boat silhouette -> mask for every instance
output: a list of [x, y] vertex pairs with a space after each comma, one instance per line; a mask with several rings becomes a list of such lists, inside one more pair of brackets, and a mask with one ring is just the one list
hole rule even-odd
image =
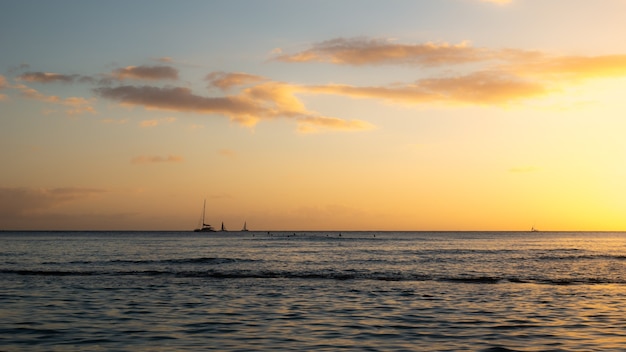
[[210, 224], [206, 224], [205, 221], [206, 200], [204, 200], [203, 207], [201, 222], [201, 226], [200, 227], [193, 230], [195, 232], [215, 232], [215, 230]]

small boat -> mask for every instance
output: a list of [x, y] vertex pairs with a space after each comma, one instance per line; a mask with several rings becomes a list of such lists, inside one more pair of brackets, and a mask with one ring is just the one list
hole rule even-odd
[[201, 226], [198, 228], [194, 229], [194, 232], [215, 232], [215, 229], [210, 225], [205, 223], [205, 216], [206, 200], [204, 200], [202, 216], [201, 222]]
[[250, 231], [247, 229], [246, 223], [245, 221], [243, 227], [241, 231], [244, 232]]
[[220, 231], [225, 232], [229, 231], [225, 228], [225, 227], [223, 222], [222, 222]]
[[530, 232], [539, 232], [538, 228], [537, 230], [534, 226], [532, 227], [531, 228]]

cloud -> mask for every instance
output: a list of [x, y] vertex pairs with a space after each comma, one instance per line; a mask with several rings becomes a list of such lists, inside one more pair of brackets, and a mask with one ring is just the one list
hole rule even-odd
[[626, 76], [626, 55], [583, 56], [562, 56], [534, 55], [536, 56], [520, 62], [516, 60], [506, 67], [511, 71], [519, 75], [533, 77], [544, 80], [572, 80], [577, 81], [596, 78], [617, 77]]
[[367, 122], [358, 120], [345, 120], [337, 118], [316, 116], [317, 117], [302, 117], [297, 120], [298, 126], [298, 131], [302, 133], [315, 133], [325, 131], [359, 131], [373, 129], [373, 125]]
[[180, 156], [170, 155], [166, 157], [158, 156], [138, 156], [131, 159], [131, 164], [143, 164], [166, 163], [179, 163], [184, 161], [184, 158]]
[[73, 83], [78, 81], [81, 82], [87, 82], [92, 83], [95, 81], [92, 77], [77, 75], [66, 75], [58, 73], [42, 72], [25, 72], [17, 77], [20, 81], [43, 83]]
[[[298, 53], [278, 56], [276, 60], [295, 63], [300, 62], [325, 62], [340, 65], [416, 64], [425, 67], [456, 67], [460, 72], [449, 70], [442, 74], [410, 83], [403, 83], [386, 86], [354, 86], [346, 84], [332, 84], [303, 87], [308, 93], [341, 95], [359, 98], [379, 99], [394, 103], [415, 104], [440, 103], [451, 104], [501, 105], [532, 98], [542, 97], [561, 90], [565, 87], [591, 79], [626, 76], [626, 55], [582, 56], [559, 56], [537, 51], [513, 49], [497, 49], [475, 48], [464, 42], [456, 45], [427, 43], [423, 44], [401, 44], [388, 40], [357, 38], [348, 39], [338, 38], [313, 45], [310, 49]], [[471, 63], [463, 68], [457, 65]]]
[[368, 124], [353, 122], [342, 124], [336, 122], [328, 124], [328, 119], [306, 109], [304, 105], [295, 95], [299, 92], [307, 91], [301, 87], [278, 82], [266, 82], [242, 89], [238, 94], [216, 97], [207, 97], [194, 94], [190, 89], [181, 87], [127, 86], [96, 88], [95, 92], [103, 98], [114, 100], [123, 104], [142, 106], [149, 109], [159, 109], [172, 111], [193, 112], [205, 114], [220, 114], [229, 117], [232, 121], [247, 126], [254, 126], [258, 121], [279, 118], [299, 119], [300, 123], [310, 126], [317, 125], [330, 129], [334, 126], [341, 130], [356, 129], [361, 129]]
[[19, 84], [14, 86], [20, 93], [24, 97], [30, 99], [37, 100], [42, 102], [49, 103], [66, 107], [65, 112], [69, 115], [73, 115], [85, 113], [96, 113], [95, 109], [92, 105], [93, 101], [80, 97], [75, 97], [61, 98], [57, 96], [43, 94], [36, 90], [27, 86]]
[[122, 68], [113, 71], [112, 76], [119, 80], [133, 79], [144, 80], [178, 80], [178, 70], [169, 66], [159, 65], [161, 66], [147, 66], [143, 65], [141, 66], [129, 66]]
[[544, 81], [555, 79], [585, 79], [601, 77], [622, 76], [626, 75], [626, 55], [582, 56], [559, 56], [537, 51], [531, 51], [515, 49], [493, 49], [472, 47], [466, 42], [454, 45], [446, 43], [402, 44], [388, 40], [361, 38], [337, 38], [313, 45], [310, 49], [297, 53], [277, 56], [275, 60], [294, 63], [321, 62], [344, 65], [413, 64], [424, 66], [447, 66], [470, 63], [478, 67], [477, 71], [497, 71], [509, 76], [517, 76], [530, 77]]
[[[156, 84], [158, 80], [178, 80], [178, 70], [167, 65], [147, 66], [130, 66], [116, 70], [105, 79], [91, 80], [97, 87], [93, 90], [97, 96], [123, 105], [171, 111], [225, 116], [235, 123], [245, 126], [253, 126], [260, 122], [282, 118], [293, 121], [301, 133], [329, 131], [357, 131], [374, 128], [371, 124], [361, 120], [328, 116], [308, 109], [303, 99], [306, 95], [324, 94], [412, 105], [426, 104], [459, 105], [505, 105], [543, 97], [590, 79], [626, 76], [626, 55], [582, 56], [558, 56], [543, 52], [507, 48], [497, 49], [474, 47], [467, 42], [457, 44], [433, 43], [404, 44], [389, 40], [366, 38], [336, 38], [313, 45], [309, 49], [293, 54], [285, 54], [275, 49], [275, 60], [294, 63], [323, 62], [339, 65], [420, 65], [417, 80], [384, 85], [359, 86], [346, 83], [303, 85], [274, 81], [269, 78], [243, 72], [212, 72], [204, 77], [211, 90], [209, 95], [198, 94], [186, 87]], [[67, 107], [67, 113], [95, 112], [92, 106], [93, 100], [77, 97], [64, 98], [46, 95], [23, 84], [12, 86], [0, 79], [0, 87], [15, 89], [24, 97]], [[21, 81], [42, 83], [88, 81], [88, 76], [35, 72], [28, 72], [18, 76]], [[143, 127], [151, 127], [170, 121], [162, 120], [146, 120], [139, 123]], [[149, 84], [132, 84], [121, 82], [128, 79], [152, 80]], [[170, 62], [168, 58], [161, 58], [160, 62]]]
[[278, 61], [299, 63], [306, 62], [326, 62], [336, 64], [361, 66], [362, 65], [395, 64], [412, 64], [426, 66], [458, 64], [487, 60], [491, 54], [489, 51], [472, 47], [466, 42], [454, 45], [446, 43], [435, 44], [430, 42], [422, 44], [399, 44], [388, 40], [361, 38], [336, 38], [313, 45], [310, 49], [294, 54], [287, 54], [278, 56], [274, 59]]
[[386, 87], [361, 87], [345, 85], [328, 85], [307, 87], [311, 92], [342, 95], [358, 98], [380, 99], [396, 103], [411, 104], [437, 103], [458, 104], [475, 104], [479, 105], [496, 104], [503, 104], [522, 99], [539, 96], [546, 93], [546, 88], [540, 84], [522, 80], [516, 77], [496, 72], [478, 72], [467, 75], [452, 77], [418, 80], [414, 84], [398, 85]]
[[205, 113], [206, 114], [223, 114], [243, 123], [254, 123], [257, 119], [256, 114], [259, 109], [255, 102], [243, 98], [227, 96], [225, 97], [205, 97], [194, 94], [190, 89], [182, 87], [128, 86], [110, 87], [103, 87], [95, 89], [95, 92], [104, 98], [118, 101], [123, 104], [130, 105], [137, 105], [149, 108], [173, 111]]
[[205, 80], [209, 81], [211, 86], [216, 87], [222, 90], [227, 90], [233, 87], [237, 87], [260, 82], [267, 80], [263, 77], [239, 72], [235, 73], [217, 72], [212, 72], [205, 77]]
[[175, 60], [171, 57], [162, 57], [154, 59], [159, 62], [166, 63], [173, 63], [174, 61]]
[[15, 215], [21, 215], [29, 213], [43, 211], [54, 207], [60, 204], [93, 197], [106, 192], [105, 190], [92, 188], [79, 188], [75, 187], [59, 188], [20, 188], [0, 187], [0, 217], [5, 217]]

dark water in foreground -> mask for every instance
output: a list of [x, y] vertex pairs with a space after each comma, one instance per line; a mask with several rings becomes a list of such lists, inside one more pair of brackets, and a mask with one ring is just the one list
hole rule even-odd
[[38, 233], [0, 232], [0, 351], [192, 351], [203, 350], [230, 351], [338, 351], [626, 351], [626, 233], [470, 233], [346, 232], [273, 233], [224, 233], [210, 234], [147, 232], [60, 232]]

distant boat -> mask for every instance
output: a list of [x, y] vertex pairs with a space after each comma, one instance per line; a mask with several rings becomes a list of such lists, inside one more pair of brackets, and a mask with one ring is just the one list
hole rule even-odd
[[225, 232], [229, 231], [225, 228], [225, 227], [223, 222], [222, 222], [220, 231]]
[[246, 223], [245, 221], [243, 227], [241, 231], [244, 232], [250, 231], [247, 229]]
[[201, 227], [194, 229], [194, 232], [215, 232], [215, 229], [210, 225], [205, 223], [205, 216], [206, 200], [204, 200], [203, 207], [202, 218], [201, 223]]
[[540, 231], [533, 226], [530, 231], [533, 232], [538, 232]]

